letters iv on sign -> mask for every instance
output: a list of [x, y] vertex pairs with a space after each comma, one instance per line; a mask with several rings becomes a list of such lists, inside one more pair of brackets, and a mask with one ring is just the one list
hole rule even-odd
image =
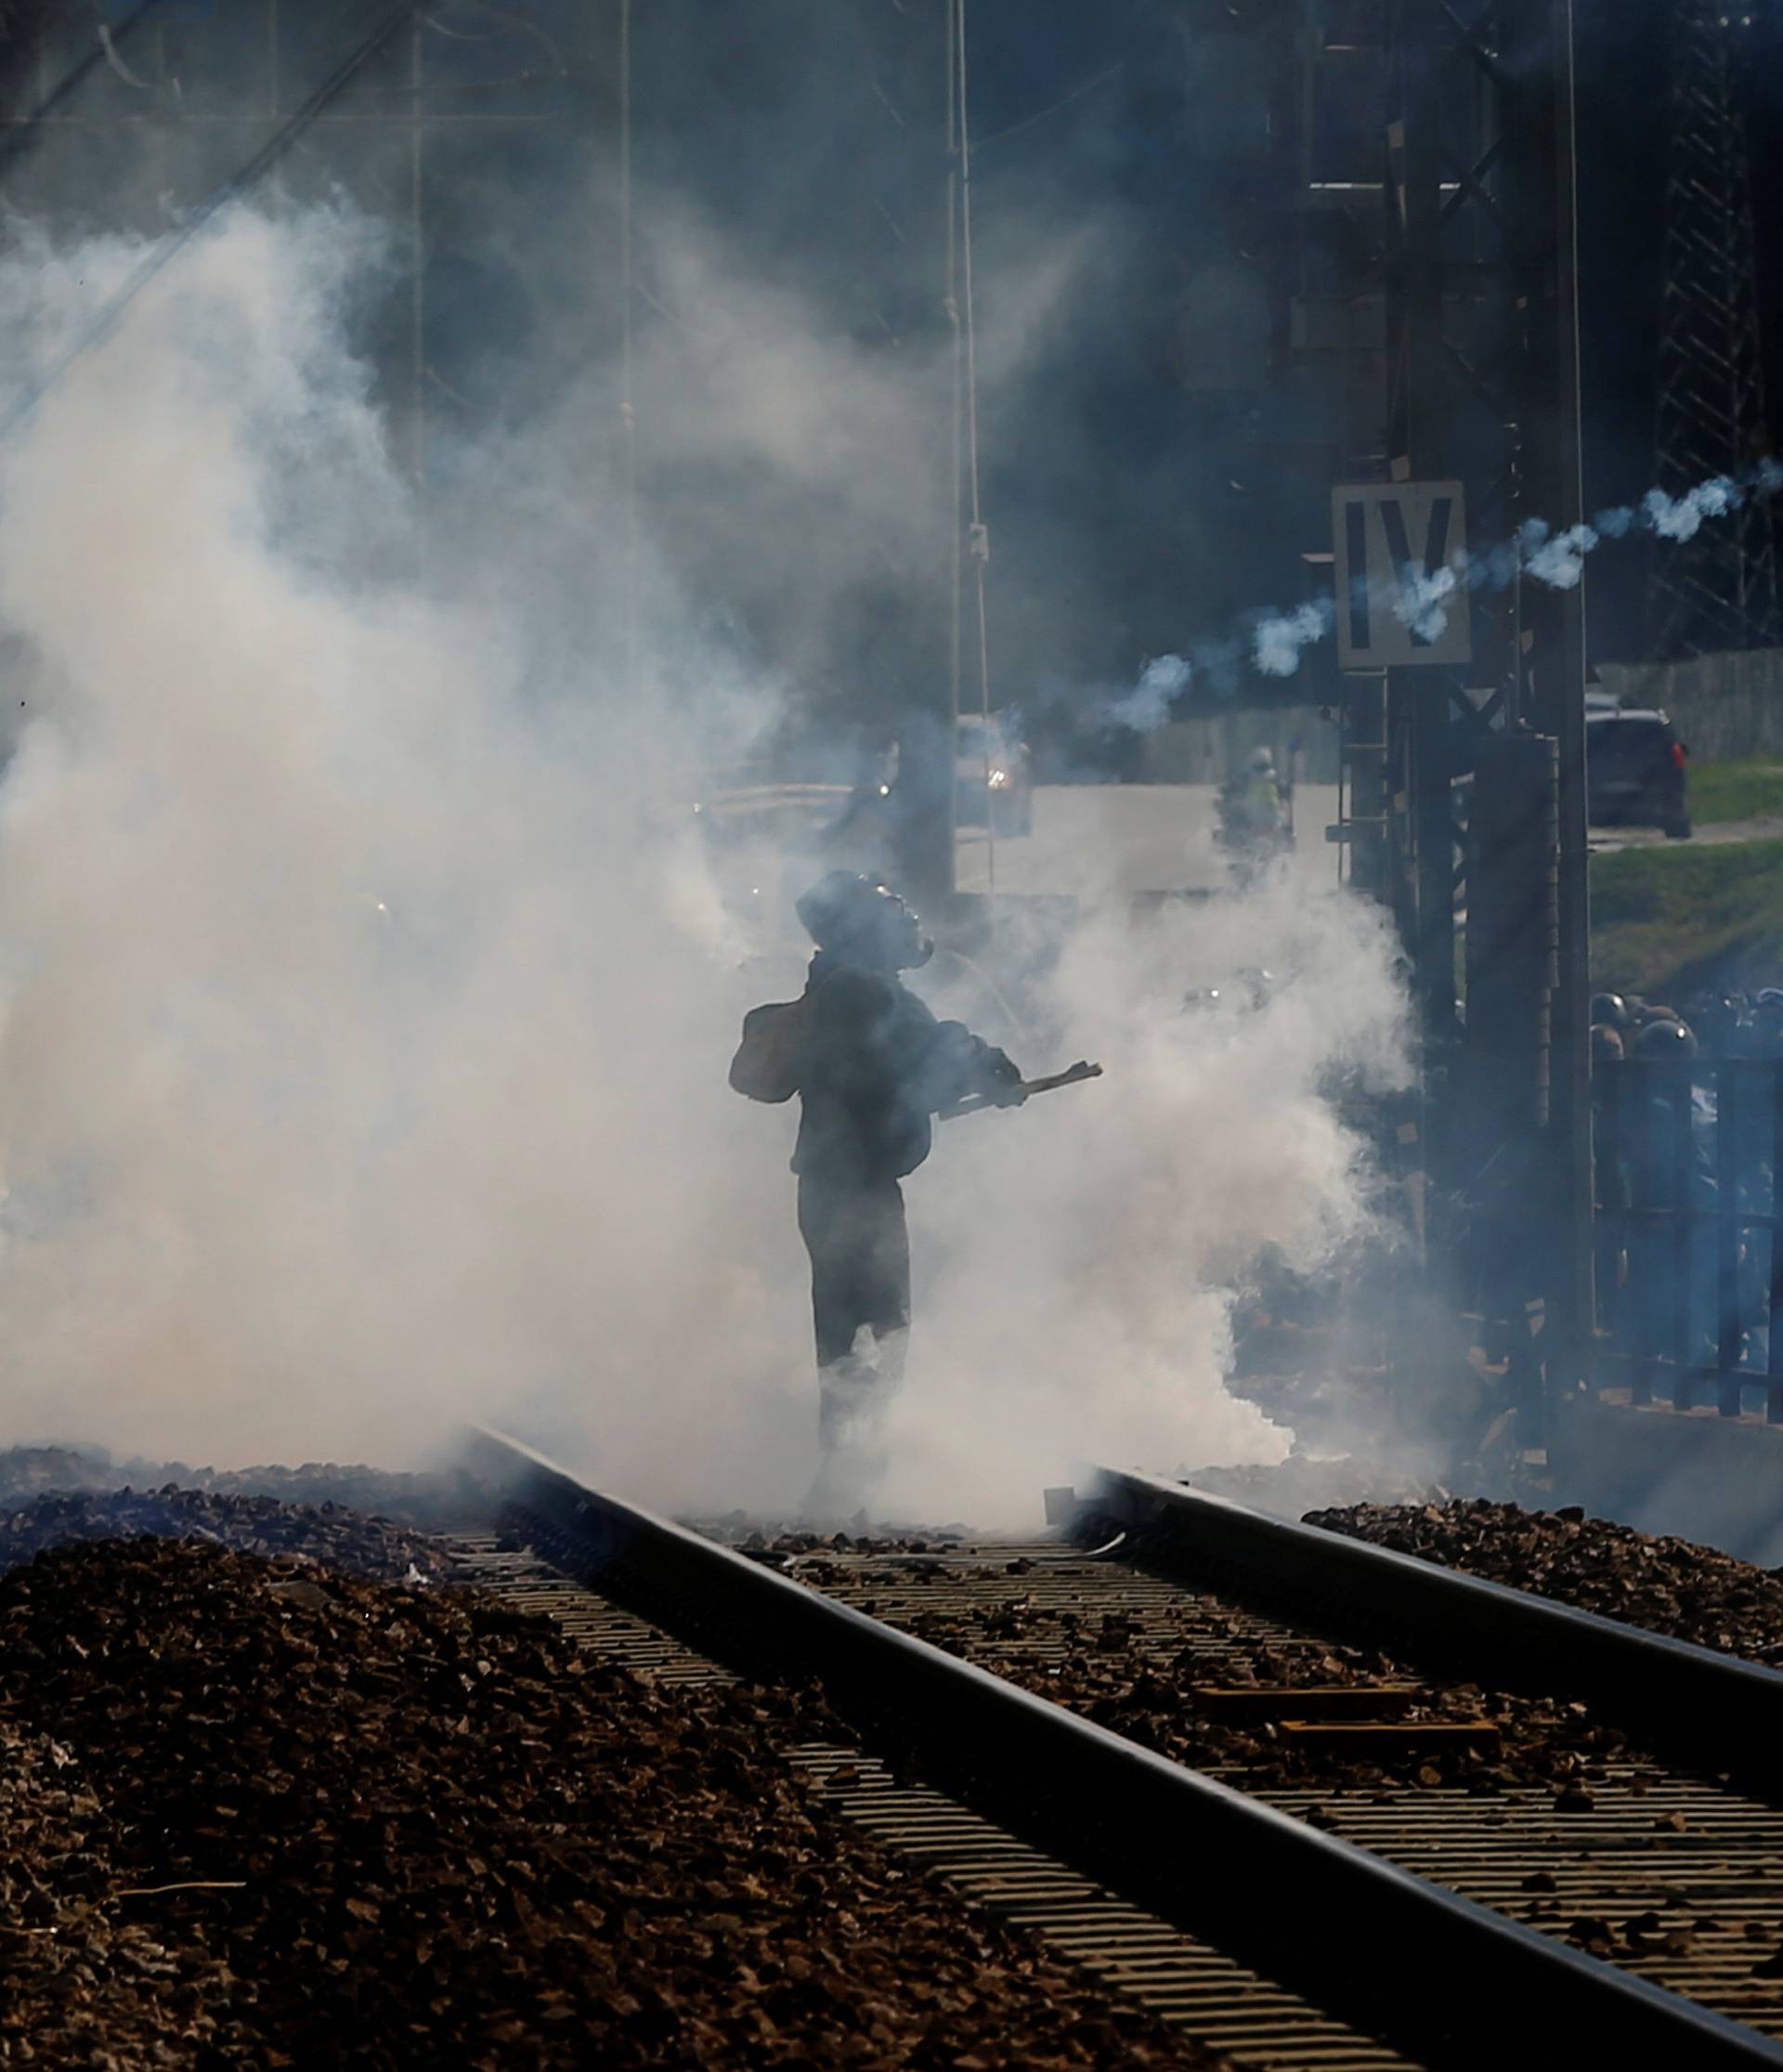
[[1465, 664], [1472, 654], [1464, 565], [1465, 531], [1464, 494], [1460, 482], [1369, 484], [1335, 489], [1333, 501], [1336, 622], [1340, 668], [1357, 671], [1405, 666]]

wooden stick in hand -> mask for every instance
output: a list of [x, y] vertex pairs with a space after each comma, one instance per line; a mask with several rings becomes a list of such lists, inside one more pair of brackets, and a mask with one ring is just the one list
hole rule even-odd
[[[1011, 1091], [1019, 1091], [1024, 1098], [1102, 1076], [1102, 1066], [1080, 1061], [1060, 1073], [1032, 1080], [1021, 1081]], [[937, 1119], [949, 1120], [987, 1109], [1017, 1105], [1015, 1101], [986, 1095], [971, 1096], [939, 1111]]]

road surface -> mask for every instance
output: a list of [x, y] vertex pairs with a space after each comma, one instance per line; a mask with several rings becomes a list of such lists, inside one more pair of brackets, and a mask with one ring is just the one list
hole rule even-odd
[[[1213, 891], [1230, 883], [1225, 857], [1216, 842], [1217, 788], [1211, 786], [1081, 785], [1035, 788], [1033, 833], [1026, 837], [998, 836], [994, 843], [996, 887], [1001, 893], [1124, 898], [1145, 893]], [[1325, 828], [1337, 817], [1336, 788], [1302, 784], [1294, 799], [1297, 845], [1290, 867], [1311, 887], [1336, 883], [1339, 849], [1325, 841]], [[961, 893], [988, 889], [992, 849], [982, 829], [961, 829], [957, 842], [957, 880]]]
[[1588, 843], [1593, 854], [1607, 854], [1631, 848], [1714, 846], [1763, 841], [1783, 840], [1783, 817], [1768, 816], [1739, 821], [1698, 824], [1690, 839], [1672, 845], [1658, 828], [1633, 827], [1591, 828]]

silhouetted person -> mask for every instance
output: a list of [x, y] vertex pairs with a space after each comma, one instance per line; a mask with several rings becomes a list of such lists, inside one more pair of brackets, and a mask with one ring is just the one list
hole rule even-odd
[[868, 875], [832, 870], [798, 902], [797, 912], [817, 946], [797, 1012], [797, 1087], [803, 1111], [791, 1168], [799, 1176], [798, 1221], [811, 1259], [824, 1465], [812, 1498], [814, 1506], [858, 1500], [874, 1467], [872, 1446], [885, 1403], [901, 1380], [909, 1314], [909, 1255], [901, 1181], [929, 1156], [934, 1113], [971, 1095], [1012, 1105], [1023, 1099], [1019, 1071], [1008, 1057], [953, 1022], [940, 1022], [898, 975], [925, 963], [933, 949], [903, 899]]
[[1750, 1019], [1752, 1036], [1752, 1054], [1763, 1059], [1776, 1060], [1783, 1056], [1783, 989], [1764, 987], [1754, 995]]
[[1287, 788], [1277, 771], [1270, 749], [1261, 746], [1252, 752], [1243, 770], [1229, 778], [1219, 793], [1220, 835], [1241, 883], [1252, 882], [1264, 867], [1293, 846]]
[[[1594, 1205], [1594, 1252], [1598, 1314], [1620, 1330], [1626, 1273], [1628, 1217], [1632, 1201], [1611, 1077], [1625, 1062], [1626, 1052], [1620, 1030], [1612, 1023], [1593, 1020], [1589, 1032], [1592, 1065]], [[1592, 1002], [1594, 1010], [1609, 996], [1600, 996]], [[1627, 1086], [1625, 1074], [1619, 1084]]]
[[1703, 1056], [1712, 1059], [1731, 1058], [1738, 1053], [1742, 1017], [1741, 1003], [1731, 995], [1703, 994], [1685, 1003], [1685, 1022], [1696, 1036]]
[[1648, 1357], [1673, 1360], [1682, 1366], [1715, 1364], [1718, 1339], [1715, 1245], [1713, 1224], [1704, 1220], [1717, 1206], [1715, 1088], [1691, 1072], [1700, 1054], [1695, 1036], [1672, 1010], [1642, 1005], [1645, 1018], [1634, 1032], [1629, 1053], [1639, 1064], [1660, 1069], [1641, 1075], [1635, 1098], [1623, 1108], [1621, 1154], [1634, 1219], [1629, 1249], [1628, 1289], [1637, 1350]]

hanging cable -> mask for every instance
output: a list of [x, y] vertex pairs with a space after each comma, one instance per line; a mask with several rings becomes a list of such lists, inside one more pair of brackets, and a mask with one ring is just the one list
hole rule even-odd
[[634, 693], [638, 638], [637, 567], [638, 564], [637, 462], [636, 424], [633, 398], [633, 319], [632, 71], [631, 0], [618, 0], [619, 149], [618, 184], [620, 300], [619, 424], [621, 444], [622, 545], [621, 594], [621, 684], [629, 704]]
[[947, 170], [945, 243], [945, 309], [951, 331], [951, 430], [948, 535], [949, 567], [948, 604], [949, 718], [946, 751], [950, 775], [946, 825], [949, 890], [957, 891], [957, 775], [963, 642], [962, 582], [963, 566], [962, 501], [964, 430], [964, 344], [960, 307], [958, 249], [959, 184], [957, 144], [958, 98], [956, 82], [957, 48], [953, 15], [953, 0], [949, 0], [945, 27], [945, 151]]
[[976, 147], [980, 151], [1022, 133], [1071, 107], [1120, 76], [1126, 67], [1116, 62], [1079, 84], [1060, 98], [985, 137], [978, 138]]
[[972, 224], [971, 161], [967, 39], [967, 0], [952, 0], [953, 21], [954, 81], [957, 98], [953, 126], [958, 172], [960, 280], [965, 347], [966, 476], [969, 510], [967, 544], [973, 570], [980, 706], [983, 732], [987, 889], [993, 902], [996, 894], [995, 798], [991, 784], [993, 747], [986, 583], [990, 540], [982, 507], [978, 410]]
[[152, 92], [156, 89], [154, 83], [133, 72], [124, 61], [118, 50], [116, 39], [109, 26], [101, 23], [98, 31], [101, 51], [111, 70], [128, 85], [140, 91]]

